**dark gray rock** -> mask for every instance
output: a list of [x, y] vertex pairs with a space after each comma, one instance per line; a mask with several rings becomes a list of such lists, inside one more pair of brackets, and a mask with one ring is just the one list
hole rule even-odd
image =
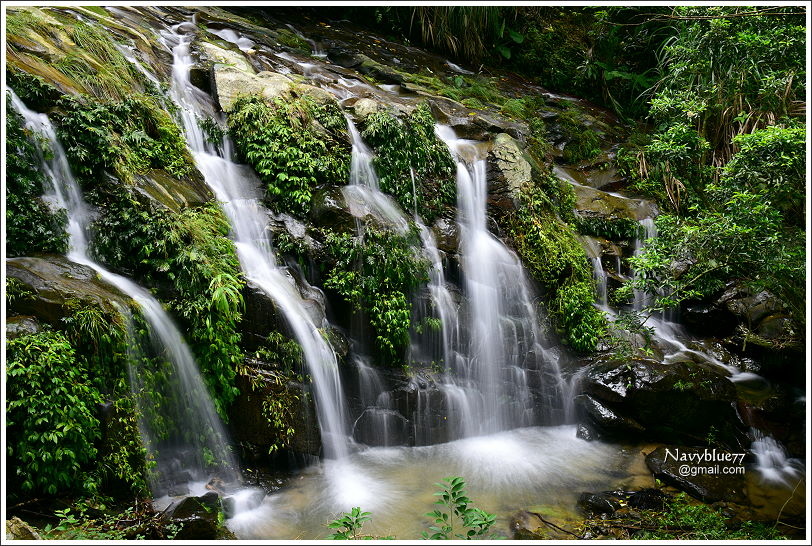
[[212, 491], [198, 497], [186, 497], [170, 506], [162, 517], [169, 523], [180, 525], [180, 529], [174, 538], [178, 540], [216, 540], [220, 534], [219, 513], [223, 510], [220, 496]]
[[[747, 503], [747, 495], [745, 489], [745, 478], [743, 474], [736, 474], [733, 468], [740, 466], [739, 462], [735, 460], [730, 461], [706, 460], [702, 462], [691, 462], [688, 457], [708, 456], [709, 453], [714, 453], [716, 458], [729, 453], [719, 450], [714, 451], [708, 448], [699, 448], [669, 445], [657, 448], [646, 457], [646, 464], [656, 478], [683, 491], [704, 502], [726, 501], [742, 504]], [[725, 471], [725, 467], [732, 470]]]
[[235, 443], [243, 442], [265, 448], [266, 454], [269, 447], [278, 443], [281, 433], [271, 424], [263, 413], [263, 400], [267, 397], [282, 397], [294, 404], [290, 423], [285, 423], [295, 431], [290, 439], [290, 448], [293, 452], [308, 455], [319, 455], [321, 448], [321, 442], [315, 408], [312, 398], [307, 392], [305, 386], [293, 381], [280, 382], [278, 373], [264, 368], [282, 367], [283, 363], [264, 363], [254, 360], [248, 360], [244, 369], [247, 374], [237, 375], [236, 385], [241, 392], [230, 407], [232, 433]]
[[644, 431], [644, 427], [631, 418], [620, 415], [611, 410], [589, 395], [583, 394], [575, 398], [576, 407], [583, 411], [589, 422], [598, 430], [607, 436], [613, 438], [618, 438], [628, 436], [633, 437], [637, 434]]
[[708, 364], [689, 362], [665, 363], [640, 359], [625, 363], [595, 363], [582, 378], [581, 391], [589, 397], [578, 398], [584, 422], [594, 429], [605, 439], [645, 440], [703, 445], [710, 441], [732, 449], [742, 449], [749, 444], [745, 427], [736, 411], [737, 391], [722, 370]]
[[346, 48], [335, 46], [327, 49], [327, 56], [330, 61], [339, 66], [346, 68], [354, 68], [360, 66], [364, 59], [358, 54], [356, 52]]
[[580, 495], [577, 503], [579, 508], [588, 514], [611, 514], [620, 508], [620, 504], [614, 499], [605, 494], [585, 492]]
[[628, 504], [631, 508], [649, 510], [663, 510], [670, 497], [659, 489], [651, 488], [646, 488], [631, 494], [628, 498]]

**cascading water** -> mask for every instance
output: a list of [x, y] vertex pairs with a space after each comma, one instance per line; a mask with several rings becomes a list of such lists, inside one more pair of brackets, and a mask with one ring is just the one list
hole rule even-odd
[[[164, 393], [165, 401], [153, 408], [148, 396], [142, 394], [143, 386], [136, 356], [148, 353], [148, 348], [131, 347], [133, 358], [129, 359], [131, 387], [137, 398], [141, 415], [161, 415], [163, 420], [173, 423], [186, 433], [183, 439], [172, 437], [170, 441], [158, 440], [154, 425], [147, 416], [141, 430], [148, 433], [145, 443], [158, 464], [156, 478], [152, 484], [154, 493], [159, 496], [178, 484], [190, 481], [207, 481], [208, 474], [206, 458], [213, 459], [218, 477], [230, 482], [238, 477], [237, 467], [229, 446], [226, 434], [191, 353], [181, 334], [161, 305], [149, 292], [123, 276], [110, 272], [92, 258], [88, 251], [88, 228], [91, 218], [79, 186], [70, 169], [66, 156], [48, 116], [29, 110], [14, 93], [10, 91], [13, 106], [23, 117], [28, 129], [44, 137], [50, 148], [48, 158], [40, 151], [41, 164], [50, 185], [45, 198], [67, 212], [69, 244], [68, 258], [72, 261], [92, 268], [105, 280], [126, 294], [137, 303], [148, 325], [152, 343], [167, 362], [172, 365], [166, 385], [150, 385], [152, 389], [169, 389]], [[137, 340], [130, 339], [130, 345], [134, 345]]]
[[311, 377], [325, 457], [339, 459], [348, 455], [348, 416], [336, 356], [310, 315], [293, 278], [276, 261], [267, 228], [270, 216], [269, 211], [261, 204], [258, 181], [250, 175], [250, 171], [231, 161], [231, 142], [226, 136], [222, 143], [222, 153], [206, 140], [198, 121], [216, 117], [214, 105], [210, 97], [193, 86], [189, 80], [189, 71], [193, 63], [189, 48], [195, 34], [185, 32], [195, 29], [187, 23], [162, 36], [173, 52], [172, 86], [171, 90], [173, 98], [179, 107], [184, 131], [197, 166], [214, 192], [230, 222], [232, 238], [246, 279], [256, 285], [275, 302], [303, 351], [304, 359]]
[[[531, 408], [538, 406], [547, 411], [557, 407], [560, 420], [567, 412], [564, 397], [566, 386], [558, 365], [558, 356], [545, 349], [525, 272], [518, 257], [487, 229], [487, 188], [486, 165], [476, 142], [457, 139], [452, 129], [438, 125], [437, 136], [447, 144], [457, 165], [458, 222], [461, 236], [460, 251], [466, 307], [464, 316], [467, 338], [460, 343], [460, 357], [448, 360], [446, 377], [466, 393], [466, 405], [471, 408], [462, 417], [462, 435], [466, 437], [492, 433], [535, 423], [541, 416], [550, 420], [551, 415], [535, 415]], [[545, 398], [540, 404], [532, 404], [530, 388], [533, 379], [543, 390]]]

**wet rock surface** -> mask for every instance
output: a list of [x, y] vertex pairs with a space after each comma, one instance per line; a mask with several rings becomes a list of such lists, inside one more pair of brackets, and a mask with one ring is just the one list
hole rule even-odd
[[198, 497], [193, 496], [183, 498], [167, 508], [162, 517], [166, 522], [179, 525], [180, 529], [175, 536], [175, 540], [213, 540], [223, 538], [227, 538], [230, 533], [220, 525], [219, 518], [223, 508], [219, 493], [212, 491]]
[[749, 444], [744, 426], [735, 408], [737, 397], [736, 388], [719, 369], [711, 366], [692, 362], [680, 362], [669, 364], [646, 360], [636, 360], [626, 363], [600, 363], [592, 366], [582, 379], [582, 395], [578, 399], [584, 422], [603, 439], [648, 439], [654, 441], [679, 441], [701, 445], [711, 440], [738, 450]]

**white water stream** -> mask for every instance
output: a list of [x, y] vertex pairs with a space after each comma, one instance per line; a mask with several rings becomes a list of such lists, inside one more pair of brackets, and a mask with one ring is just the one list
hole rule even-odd
[[[210, 97], [193, 86], [189, 80], [189, 71], [194, 62], [190, 53], [190, 45], [194, 37], [193, 33], [182, 33], [177, 28], [172, 32], [166, 32], [163, 37], [172, 50], [173, 60], [171, 93], [180, 110], [184, 131], [196, 164], [219, 201], [230, 222], [232, 238], [246, 279], [260, 288], [277, 306], [302, 349], [305, 361], [311, 376], [324, 453], [327, 458], [343, 458], [349, 453], [348, 440], [348, 420], [336, 355], [319, 330], [327, 324], [316, 324], [311, 316], [294, 280], [276, 261], [268, 228], [270, 213], [261, 203], [258, 179], [250, 175], [250, 170], [239, 166], [231, 160], [231, 142], [227, 137], [223, 140], [220, 154], [218, 147], [208, 142], [198, 122], [207, 118], [215, 118], [214, 107]], [[184, 32], [191, 28], [187, 23], [183, 28]]]

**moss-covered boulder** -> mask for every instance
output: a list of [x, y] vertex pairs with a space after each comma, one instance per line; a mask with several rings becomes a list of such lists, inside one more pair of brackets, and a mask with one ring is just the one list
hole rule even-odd
[[74, 263], [62, 256], [49, 256], [45, 257], [20, 257], [7, 260], [7, 276], [20, 282], [28, 289], [27, 293], [14, 299], [10, 306], [12, 311], [21, 315], [33, 316], [47, 323], [57, 323], [63, 318], [69, 315], [78, 307], [96, 307], [113, 314], [129, 308], [131, 300], [116, 288], [100, 278], [92, 268]]

